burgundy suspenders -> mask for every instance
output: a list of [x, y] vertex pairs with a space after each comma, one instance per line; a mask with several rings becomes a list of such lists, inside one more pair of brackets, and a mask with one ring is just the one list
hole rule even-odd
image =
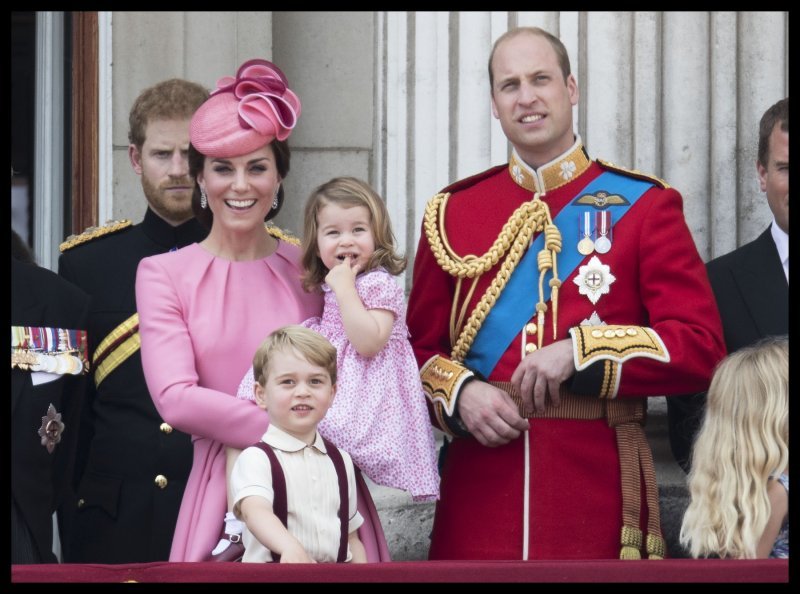
[[338, 449], [328, 440], [323, 438], [328, 454], [334, 465], [338, 480], [340, 501], [339, 512], [340, 523], [341, 527], [339, 552], [337, 558], [338, 563], [343, 563], [346, 559], [348, 544], [349, 506], [347, 477], [343, 459]]
[[[349, 505], [347, 477], [344, 462], [340, 452], [331, 442], [323, 438], [329, 456], [334, 465], [338, 481], [340, 504], [338, 514], [341, 526], [340, 543], [337, 559], [338, 564], [344, 562], [346, 558], [348, 545]], [[285, 474], [272, 448], [260, 440], [254, 446], [264, 451], [270, 461], [272, 476], [272, 485], [274, 494], [273, 505], [273, 511], [280, 521], [287, 527], [288, 511]], [[280, 562], [280, 555], [272, 552], [273, 562]]]

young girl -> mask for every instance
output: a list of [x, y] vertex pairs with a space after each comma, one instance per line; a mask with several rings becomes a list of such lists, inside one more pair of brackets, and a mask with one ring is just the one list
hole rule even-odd
[[303, 248], [304, 285], [307, 290], [322, 288], [324, 295], [323, 316], [308, 320], [304, 325], [322, 334], [337, 348], [339, 380], [337, 396], [331, 409], [320, 425], [320, 432], [334, 443], [349, 452], [360, 469], [377, 484], [409, 491], [414, 501], [436, 500], [440, 492], [435, 443], [417, 366], [408, 338], [403, 290], [391, 277], [405, 270], [406, 260], [396, 254], [390, 221], [383, 200], [363, 181], [350, 177], [340, 177], [327, 182], [313, 191], [305, 209]]
[[788, 372], [788, 338], [771, 338], [733, 353], [721, 362], [710, 384], [703, 424], [694, 444], [692, 468], [688, 479], [691, 498], [680, 532], [680, 541], [693, 557], [747, 558], [788, 557]]
[[[319, 425], [320, 434], [351, 455], [355, 464], [375, 483], [409, 492], [414, 501], [438, 500], [439, 486], [435, 442], [414, 356], [408, 338], [403, 290], [391, 277], [405, 270], [406, 260], [395, 253], [394, 239], [384, 201], [365, 182], [351, 177], [340, 177], [331, 180], [313, 191], [305, 207], [303, 246], [304, 287], [310, 292], [321, 288], [324, 295], [323, 316], [308, 319], [303, 325], [324, 335], [337, 348], [338, 386], [333, 405]], [[237, 398], [254, 399], [254, 380], [251, 369], [240, 384]], [[226, 533], [241, 532], [242, 526], [229, 512]], [[229, 476], [239, 451], [229, 449], [227, 463]], [[222, 540], [217, 551], [228, 548], [228, 540]]]

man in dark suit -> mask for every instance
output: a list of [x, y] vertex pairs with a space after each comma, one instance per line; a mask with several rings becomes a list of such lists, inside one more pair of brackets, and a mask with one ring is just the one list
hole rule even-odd
[[68, 238], [62, 245], [58, 272], [90, 294], [93, 300], [89, 324], [92, 375], [88, 389], [89, 414], [85, 414], [76, 463], [76, 497], [72, 504], [71, 523], [66, 527], [64, 560], [79, 563], [122, 563], [167, 561], [177, 516], [192, 461], [191, 437], [166, 424], [155, 409], [142, 371], [134, 287], [137, 268], [141, 258], [177, 249], [205, 238], [206, 230], [192, 217], [191, 200], [194, 184], [188, 169], [189, 119], [209, 94], [200, 84], [171, 78], [143, 91], [135, 101], [129, 116], [129, 158], [134, 171], [139, 175], [148, 205], [143, 221], [135, 225], [128, 221], [113, 221]]
[[12, 231], [11, 292], [12, 365], [11, 374], [11, 418], [7, 425], [11, 433], [11, 564], [54, 563], [58, 560], [53, 552], [53, 514], [69, 491], [87, 370], [86, 338], [89, 298], [84, 292], [47, 269], [38, 267], [21, 247], [25, 244]]
[[[757, 239], [708, 263], [707, 270], [722, 320], [726, 345], [729, 354], [766, 336], [788, 334], [789, 182], [789, 130], [788, 126], [789, 102], [788, 97], [777, 102], [764, 113], [760, 122], [757, 169], [761, 190], [766, 193], [768, 203], [774, 217], [773, 222]], [[670, 442], [674, 457], [685, 471], [689, 472], [691, 447], [702, 418], [706, 393], [667, 398]]]

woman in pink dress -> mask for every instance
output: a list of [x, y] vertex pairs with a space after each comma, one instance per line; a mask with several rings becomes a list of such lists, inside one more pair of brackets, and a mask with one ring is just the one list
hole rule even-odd
[[[267, 428], [263, 413], [253, 403], [233, 397], [259, 343], [276, 328], [303, 320], [322, 311], [320, 294], [305, 292], [301, 285], [300, 249], [277, 228], [263, 224], [278, 213], [283, 201], [282, 182], [289, 170], [289, 150], [286, 141], [300, 114], [300, 101], [288, 87], [282, 71], [266, 60], [250, 60], [240, 67], [235, 77], [225, 77], [191, 119], [189, 152], [190, 174], [197, 180], [193, 204], [197, 217], [211, 227], [207, 239], [177, 251], [143, 259], [137, 271], [136, 294], [140, 323], [142, 361], [147, 383], [158, 411], [168, 424], [193, 435], [194, 457], [173, 540], [170, 561], [205, 561], [217, 542], [227, 507], [225, 446], [242, 449], [258, 441]], [[388, 552], [372, 501], [359, 490], [360, 507], [366, 523], [359, 533], [371, 561], [388, 559]]]

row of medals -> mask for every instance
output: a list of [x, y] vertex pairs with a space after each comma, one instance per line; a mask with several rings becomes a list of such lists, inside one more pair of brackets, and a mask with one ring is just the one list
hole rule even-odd
[[[601, 254], [607, 253], [611, 248], [611, 213], [607, 211], [596, 213], [587, 210], [579, 219], [579, 235], [581, 238], [577, 245], [578, 252], [582, 255], [589, 255], [594, 251]], [[592, 226], [591, 215], [597, 215], [595, 225]], [[599, 235], [596, 240], [592, 240], [595, 229]]]
[[60, 353], [48, 353], [25, 350], [12, 351], [11, 358], [11, 362], [12, 368], [15, 367], [25, 370], [58, 374], [62, 375], [66, 374], [79, 375], [84, 371], [84, 362], [76, 355], [68, 352]]

